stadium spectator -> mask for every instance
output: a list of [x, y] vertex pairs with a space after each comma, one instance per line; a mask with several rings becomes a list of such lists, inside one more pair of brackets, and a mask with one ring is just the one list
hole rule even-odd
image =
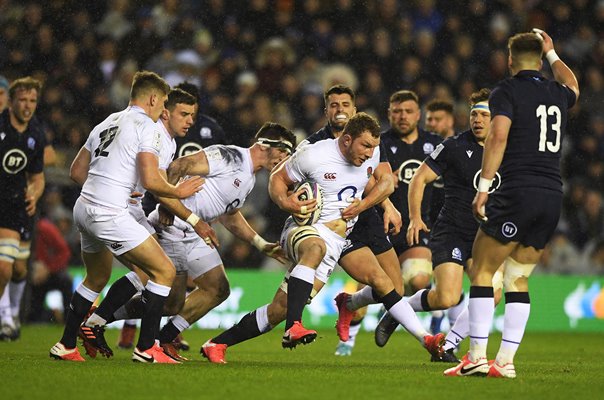
[[60, 291], [62, 298], [62, 310], [67, 310], [72, 294], [73, 281], [67, 270], [68, 263], [71, 256], [71, 252], [61, 230], [49, 218], [43, 217], [36, 223], [36, 237], [34, 249], [35, 258], [32, 264], [32, 270], [30, 279], [31, 287], [31, 297], [30, 312], [28, 320], [32, 322], [47, 322], [53, 320], [62, 323], [64, 315], [55, 312], [51, 314], [44, 307], [46, 296], [52, 290]]

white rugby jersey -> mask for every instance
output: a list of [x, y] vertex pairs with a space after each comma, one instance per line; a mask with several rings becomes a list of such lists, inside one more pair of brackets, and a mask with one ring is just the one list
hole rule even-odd
[[149, 152], [159, 157], [161, 144], [161, 132], [151, 118], [139, 107], [130, 106], [123, 111], [112, 114], [92, 130], [84, 146], [91, 154], [91, 160], [87, 179], [82, 188], [81, 197], [94, 204], [114, 208], [126, 208], [132, 192], [140, 181], [136, 163], [137, 154], [141, 152]]
[[[379, 163], [380, 155], [379, 146], [374, 149], [374, 154], [358, 168], [345, 159], [339, 148], [337, 139], [327, 139], [311, 144], [307, 144], [301, 147], [285, 162], [286, 171], [291, 179], [295, 182], [301, 182], [307, 180], [318, 183], [323, 189], [323, 208], [318, 223], [324, 223], [341, 218], [341, 211], [351, 204], [350, 197], [361, 199], [366, 185]], [[358, 218], [347, 221], [347, 233], [348, 233]]]
[[[255, 184], [255, 176], [249, 149], [236, 146], [214, 145], [203, 149], [209, 164], [209, 174], [205, 176], [206, 180], [201, 191], [181, 201], [184, 205], [204, 221], [209, 222], [220, 216], [233, 210], [241, 208]], [[190, 225], [175, 217], [174, 226], [181, 230], [189, 230]]]
[[[167, 129], [161, 119], [156, 122], [158, 128], [161, 132], [161, 139], [159, 157], [159, 169], [166, 171], [174, 158], [176, 150], [176, 143], [174, 139], [169, 133]], [[136, 190], [137, 192], [144, 193], [146, 191], [139, 180]]]

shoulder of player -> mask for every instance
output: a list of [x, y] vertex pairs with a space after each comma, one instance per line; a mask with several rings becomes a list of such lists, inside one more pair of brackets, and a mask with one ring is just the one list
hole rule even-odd
[[233, 145], [229, 145], [215, 144], [207, 147], [201, 150], [206, 154], [207, 159], [210, 161], [216, 161], [223, 160], [229, 164], [234, 163], [240, 163], [247, 154], [246, 148], [241, 147]]
[[436, 145], [437, 144], [441, 143], [443, 140], [441, 136], [435, 133], [431, 132], [421, 129], [418, 128], [418, 134], [422, 141], [431, 143]]
[[218, 123], [217, 120], [205, 114], [201, 113], [200, 113], [198, 117], [198, 123], [199, 121], [202, 125], [206, 124], [210, 125], [214, 125], [214, 126], [222, 129]]
[[307, 137], [305, 140], [308, 144], [314, 144], [314, 143], [328, 139], [333, 139], [333, 136], [327, 131], [325, 127]]

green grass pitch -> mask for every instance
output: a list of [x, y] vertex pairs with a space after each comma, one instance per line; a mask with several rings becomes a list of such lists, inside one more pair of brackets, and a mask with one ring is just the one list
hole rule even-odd
[[[191, 351], [181, 353], [192, 360], [181, 365], [149, 365], [135, 364], [130, 360], [131, 352], [115, 348], [115, 358], [88, 359], [85, 363], [73, 363], [51, 360], [47, 352], [60, 336], [62, 328], [55, 326], [25, 326], [20, 341], [0, 344], [0, 399], [40, 399], [51, 400], [74, 399], [90, 400], [97, 399], [121, 400], [138, 399], [313, 399], [560, 399], [571, 400], [604, 398], [604, 334], [546, 333], [528, 333], [516, 357], [517, 380], [443, 377], [441, 372], [450, 365], [429, 362], [429, 356], [409, 334], [399, 331], [384, 348], [375, 347], [371, 333], [360, 333], [352, 357], [337, 357], [333, 354], [337, 341], [335, 330], [321, 330], [315, 343], [291, 351], [282, 349], [280, 343], [281, 328], [261, 337], [233, 347], [227, 351], [227, 365], [212, 365], [198, 354], [199, 346], [216, 331], [189, 330], [185, 335], [192, 347]], [[493, 358], [499, 345], [499, 335], [492, 335], [488, 354]], [[116, 343], [118, 330], [108, 330], [107, 337], [109, 344]]]

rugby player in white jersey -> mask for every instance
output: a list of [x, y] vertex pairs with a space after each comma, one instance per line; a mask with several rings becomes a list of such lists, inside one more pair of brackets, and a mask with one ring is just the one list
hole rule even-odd
[[[142, 292], [147, 281], [148, 277], [143, 271], [132, 265], [128, 265], [131, 271], [112, 285], [104, 299], [99, 306], [80, 328], [80, 337], [83, 339], [87, 354], [92, 357], [96, 356], [97, 350], [107, 357], [113, 356], [113, 352], [107, 345], [104, 338], [102, 327], [106, 325], [107, 320], [113, 320], [113, 312], [138, 292]], [[195, 97], [180, 89], [174, 89], [169, 93], [164, 112], [156, 124], [161, 133], [161, 147], [159, 157], [159, 168], [164, 174], [173, 159], [176, 149], [175, 137], [184, 137], [193, 123], [193, 117], [197, 101]], [[145, 189], [139, 185], [129, 201], [128, 208], [133, 217], [154, 236], [155, 230], [149, 223], [144, 213], [140, 200]], [[171, 292], [183, 290], [186, 284], [186, 272], [177, 273], [173, 283]], [[171, 295], [164, 306], [164, 311], [174, 310], [170, 316], [180, 309], [181, 304], [175, 304], [170, 301]], [[195, 227], [200, 234], [204, 234], [210, 227], [202, 221]], [[78, 183], [85, 181], [87, 170], [83, 170]]]
[[[326, 139], [303, 147], [271, 174], [269, 189], [270, 196], [280, 208], [295, 215], [303, 217], [316, 209], [316, 200], [299, 201], [299, 191], [291, 194], [290, 189], [298, 182], [309, 180], [320, 184], [323, 189], [323, 208], [318, 221], [310, 226], [297, 226], [291, 218], [287, 220], [281, 236], [281, 244], [295, 264], [287, 274], [271, 303], [263, 306], [244, 316], [235, 326], [206, 342], [201, 349], [203, 355], [214, 363], [225, 363], [226, 348], [267, 332], [282, 321], [286, 319], [286, 330], [282, 342], [283, 348], [293, 348], [301, 343], [306, 344], [312, 342], [317, 335], [316, 331], [307, 329], [300, 323], [304, 306], [326, 283], [346, 243], [346, 236], [353, 228], [359, 212], [382, 201], [388, 196], [388, 192], [375, 195], [375, 185], [362, 197], [366, 187], [379, 161], [379, 123], [365, 112], [352, 116], [338, 139]], [[390, 281], [390, 292], [382, 294], [382, 300], [393, 313], [399, 316], [399, 312], [405, 305], [411, 314], [411, 309], [396, 292]]]
[[[181, 360], [173, 343], [177, 335], [226, 299], [230, 293], [228, 280], [219, 254], [215, 247], [217, 240], [200, 237], [191, 226], [201, 221], [219, 221], [236, 236], [252, 243], [261, 251], [285, 263], [286, 258], [278, 243], [268, 243], [253, 230], [239, 210], [255, 184], [255, 174], [262, 169], [271, 170], [291, 153], [297, 140], [291, 131], [279, 124], [268, 122], [263, 125], [255, 136], [256, 141], [249, 149], [236, 146], [215, 145], [176, 160], [168, 168], [168, 181], [177, 181], [185, 175], [199, 175], [205, 177], [204, 189], [181, 202], [160, 197], [160, 202], [171, 212], [180, 217], [163, 225], [164, 218], [157, 209], [149, 215], [149, 220], [158, 230], [159, 243], [174, 263], [178, 274], [182, 272], [183, 280], [179, 286], [182, 290], [173, 290], [170, 294], [171, 309], [165, 309], [165, 315], [175, 315], [162, 330], [159, 337], [163, 348], [176, 359]], [[139, 317], [142, 304], [138, 296], [122, 308], [114, 308], [115, 314], [106, 317], [103, 324], [118, 319]], [[197, 287], [185, 298], [184, 284], [187, 272]], [[121, 298], [121, 305], [127, 302], [134, 293], [129, 290], [126, 300], [123, 293], [113, 293], [112, 303]]]
[[133, 360], [143, 362], [177, 363], [165, 354], [155, 342], [164, 303], [175, 275], [173, 264], [149, 232], [132, 217], [127, 206], [132, 193], [140, 182], [143, 188], [157, 195], [176, 198], [186, 198], [201, 189], [202, 179], [197, 177], [173, 185], [168, 183], [160, 172], [158, 162], [161, 139], [161, 133], [155, 124], [164, 110], [164, 103], [170, 90], [169, 85], [155, 73], [140, 70], [134, 75], [129, 105], [125, 110], [113, 114], [94, 128], [72, 165], [72, 169], [77, 175], [85, 165], [89, 171], [80, 195], [74, 207], [74, 221], [81, 234], [82, 257], [87, 270], [85, 279], [74, 292], [67, 315], [62, 339], [50, 349], [50, 356], [58, 360], [84, 361], [75, 345], [79, 325], [107, 282], [111, 272], [111, 259], [114, 255], [141, 268], [151, 277], [143, 292], [146, 305], [139, 338], [133, 354]]

